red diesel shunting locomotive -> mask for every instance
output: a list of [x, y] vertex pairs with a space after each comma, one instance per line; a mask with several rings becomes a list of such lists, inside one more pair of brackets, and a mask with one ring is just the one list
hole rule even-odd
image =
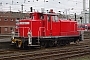
[[19, 30], [19, 35], [16, 37], [14, 32], [12, 32], [12, 37], [11, 41], [12, 45], [14, 45], [19, 48], [24, 48], [28, 46], [35, 46], [48, 47], [57, 46], [70, 44], [70, 42], [82, 41], [81, 40], [81, 36], [80, 32], [77, 31], [77, 23], [76, 21], [66, 20], [62, 20], [58, 19], [58, 15], [53, 12], [53, 11], [52, 9], [49, 13], [45, 13], [35, 12], [30, 13], [30, 19], [24, 19], [19, 21], [19, 25], [18, 32]]

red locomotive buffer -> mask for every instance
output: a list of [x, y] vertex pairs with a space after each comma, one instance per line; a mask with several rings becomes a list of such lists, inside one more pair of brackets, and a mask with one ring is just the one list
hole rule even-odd
[[30, 19], [26, 19], [22, 20], [19, 21], [20, 25], [19, 23], [18, 33], [19, 31], [18, 36], [17, 35], [16, 37], [14, 32], [12, 32], [12, 40], [11, 38], [12, 45], [16, 45], [14, 46], [21, 48], [25, 48], [29, 46], [34, 46], [32, 47], [36, 46], [47, 47], [57, 46], [70, 44], [70, 42], [82, 41], [81, 40], [81, 35], [77, 30], [77, 23], [76, 21], [66, 20], [62, 20], [58, 19], [58, 15], [54, 13], [46, 13], [48, 14], [37, 12], [33, 12], [35, 13], [30, 13]]

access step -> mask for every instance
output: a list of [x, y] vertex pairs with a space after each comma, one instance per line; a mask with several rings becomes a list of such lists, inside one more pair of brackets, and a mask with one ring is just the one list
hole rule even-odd
[[29, 45], [27, 46], [34, 47], [40, 47], [40, 45]]

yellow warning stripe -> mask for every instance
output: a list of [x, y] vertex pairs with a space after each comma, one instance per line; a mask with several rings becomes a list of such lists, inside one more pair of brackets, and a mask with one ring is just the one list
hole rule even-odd
[[22, 40], [18, 39], [12, 39], [12, 42], [16, 43], [16, 41], [18, 41], [18, 45], [21, 46], [22, 44]]

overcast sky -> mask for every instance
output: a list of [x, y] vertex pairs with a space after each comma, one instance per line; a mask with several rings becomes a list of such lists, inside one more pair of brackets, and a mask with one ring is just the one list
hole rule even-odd
[[[24, 10], [22, 11], [30, 11], [30, 7], [32, 7], [37, 10], [34, 11], [39, 11], [42, 9], [40, 8], [45, 8], [45, 10], [55, 9], [53, 10], [56, 12], [61, 11], [61, 13], [64, 12], [66, 12], [67, 9], [68, 14], [72, 14], [75, 13], [80, 14], [83, 9], [83, 0], [46, 0], [45, 1], [49, 1], [48, 2], [44, 2], [44, 1], [44, 0], [40, 0], [36, 1], [38, 0], [0, 0], [0, 11], [10, 11], [10, 7], [11, 5], [11, 10], [14, 11], [21, 11], [21, 4], [25, 5], [24, 6]], [[88, 1], [90, 0], [86, 0], [86, 10], [88, 7]], [[13, 3], [11, 2], [13, 1]], [[2, 3], [2, 4], [1, 5], [1, 3]]]

